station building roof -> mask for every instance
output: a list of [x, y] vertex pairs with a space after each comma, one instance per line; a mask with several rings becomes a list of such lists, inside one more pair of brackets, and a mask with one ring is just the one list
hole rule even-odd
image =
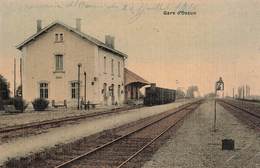
[[38, 32], [29, 37], [21, 43], [16, 46], [16, 48], [20, 50], [26, 45], [30, 42], [34, 40], [39, 36], [47, 32], [48, 32], [49, 29], [57, 25], [59, 25], [63, 27], [71, 32], [72, 32], [78, 35], [84, 39], [98, 46], [99, 47], [116, 54], [124, 58], [127, 58], [127, 54], [126, 54], [108, 46], [104, 43], [97, 39], [82, 32], [78, 30], [77, 29], [63, 23], [64, 22], [58, 21], [54, 21], [54, 22], [50, 24], [44, 28], [42, 29]]
[[125, 85], [128, 85], [134, 83], [138, 83], [142, 85], [143, 86], [151, 84], [151, 83], [144, 79], [140, 76], [126, 68], [124, 68], [125, 81]]

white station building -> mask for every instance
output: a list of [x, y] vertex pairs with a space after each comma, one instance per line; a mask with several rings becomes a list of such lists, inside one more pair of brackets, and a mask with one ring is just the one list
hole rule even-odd
[[[123, 104], [125, 100], [124, 92], [124, 72], [125, 62], [127, 55], [119, 51], [114, 48], [114, 37], [110, 36], [105, 36], [105, 43], [102, 42], [82, 32], [81, 31], [81, 20], [76, 18], [76, 24], [75, 28], [69, 26], [59, 21], [56, 21], [47, 26], [42, 29], [41, 20], [37, 20], [37, 32], [16, 47], [21, 51], [22, 65], [22, 72], [23, 76], [22, 85], [24, 99], [30, 102], [37, 98], [44, 98], [50, 101], [63, 102], [65, 99], [69, 107], [77, 105], [78, 93], [78, 73], [80, 69], [80, 100], [85, 98], [92, 103], [104, 105]], [[78, 65], [81, 65], [79, 70]]]

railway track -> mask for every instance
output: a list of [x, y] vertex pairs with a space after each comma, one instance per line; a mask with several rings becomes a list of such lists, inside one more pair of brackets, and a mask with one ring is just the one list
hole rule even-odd
[[[118, 136], [113, 135], [115, 138], [108, 142], [89, 151], [81, 153], [80, 155], [72, 157], [70, 156], [63, 156], [63, 158], [72, 158], [64, 162], [55, 166], [55, 168], [74, 167], [80, 168], [81, 167], [113, 167], [120, 168], [125, 166], [128, 167], [132, 160], [143, 152], [160, 138], [168, 131], [175, 126], [178, 122], [182, 121], [185, 116], [196, 109], [201, 103], [201, 101], [195, 103], [191, 103], [173, 112], [168, 113], [163, 115], [158, 115], [156, 119], [154, 119], [150, 122], [140, 126], [136, 129], [122, 135]], [[70, 155], [74, 156], [73, 155], [79, 151], [71, 151]], [[135, 167], [134, 165], [129, 167]], [[51, 162], [46, 161], [50, 164]]]
[[13, 139], [18, 137], [22, 137], [40, 134], [46, 132], [47, 129], [58, 127], [62, 125], [68, 124], [72, 124], [84, 119], [106, 115], [110, 115], [123, 112], [129, 110], [143, 107], [141, 106], [135, 106], [133, 107], [129, 107], [112, 109], [112, 110], [94, 113], [84, 114], [76, 116], [73, 116], [44, 121], [38, 122], [34, 122], [25, 124], [17, 125], [1, 128], [0, 129], [0, 144], [5, 143]]
[[229, 111], [231, 110], [233, 112], [235, 116], [244, 121], [248, 124], [259, 130], [260, 130], [260, 113], [254, 112], [254, 109], [250, 108], [252, 109], [248, 108], [246, 109], [240, 106], [230, 102], [223, 100], [218, 100], [218, 104], [219, 102], [223, 107], [228, 109]]
[[140, 106], [133, 106], [135, 107], [118, 108], [107, 111], [95, 113], [86, 114], [75, 116], [66, 117], [55, 119], [43, 121], [38, 122], [34, 122], [23, 124], [11, 126], [0, 128], [0, 133], [6, 133], [21, 130], [33, 128], [39, 128], [48, 125], [53, 125], [63, 123], [63, 122], [74, 121], [82, 119], [88, 118], [105, 115], [107, 114], [111, 114], [133, 109], [140, 108]]

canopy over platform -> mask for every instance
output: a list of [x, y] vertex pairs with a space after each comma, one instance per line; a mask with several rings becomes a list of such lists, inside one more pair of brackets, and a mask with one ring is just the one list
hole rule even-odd
[[127, 103], [131, 103], [131, 101], [138, 101], [140, 99], [140, 95], [142, 95], [140, 91], [140, 87], [141, 88], [146, 85], [148, 85], [152, 84], [138, 75], [131, 71], [126, 68], [124, 68], [125, 84], [125, 99]]
[[125, 86], [133, 83], [138, 84], [140, 87], [151, 84], [151, 83], [141, 77], [135, 73], [131, 71], [126, 68], [124, 68], [125, 84]]

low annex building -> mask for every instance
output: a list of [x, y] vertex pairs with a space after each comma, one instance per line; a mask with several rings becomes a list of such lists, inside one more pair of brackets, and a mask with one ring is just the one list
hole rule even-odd
[[[75, 28], [69, 26], [59, 21], [55, 21], [44, 28], [41, 25], [41, 20], [37, 20], [37, 32], [16, 47], [21, 51], [21, 56], [23, 63], [22, 73], [23, 77], [22, 84], [23, 82], [23, 96], [27, 101], [31, 101], [37, 98], [44, 98], [50, 101], [54, 100], [57, 102], [66, 100], [69, 107], [77, 105], [77, 99], [79, 94], [80, 99], [86, 98], [87, 101], [104, 105], [120, 104], [124, 103], [124, 74], [125, 60], [127, 59], [127, 55], [115, 49], [114, 44], [114, 37], [110, 36], [106, 36], [104, 43], [86, 34], [81, 31], [81, 20], [76, 18], [76, 24]], [[80, 93], [78, 93], [78, 72], [80, 72]]]
[[148, 85], [152, 84], [151, 83], [144, 79], [140, 76], [126, 68], [124, 68], [125, 86], [125, 98], [126, 102], [131, 103], [134, 101], [138, 101], [140, 98], [140, 90], [143, 86]]

